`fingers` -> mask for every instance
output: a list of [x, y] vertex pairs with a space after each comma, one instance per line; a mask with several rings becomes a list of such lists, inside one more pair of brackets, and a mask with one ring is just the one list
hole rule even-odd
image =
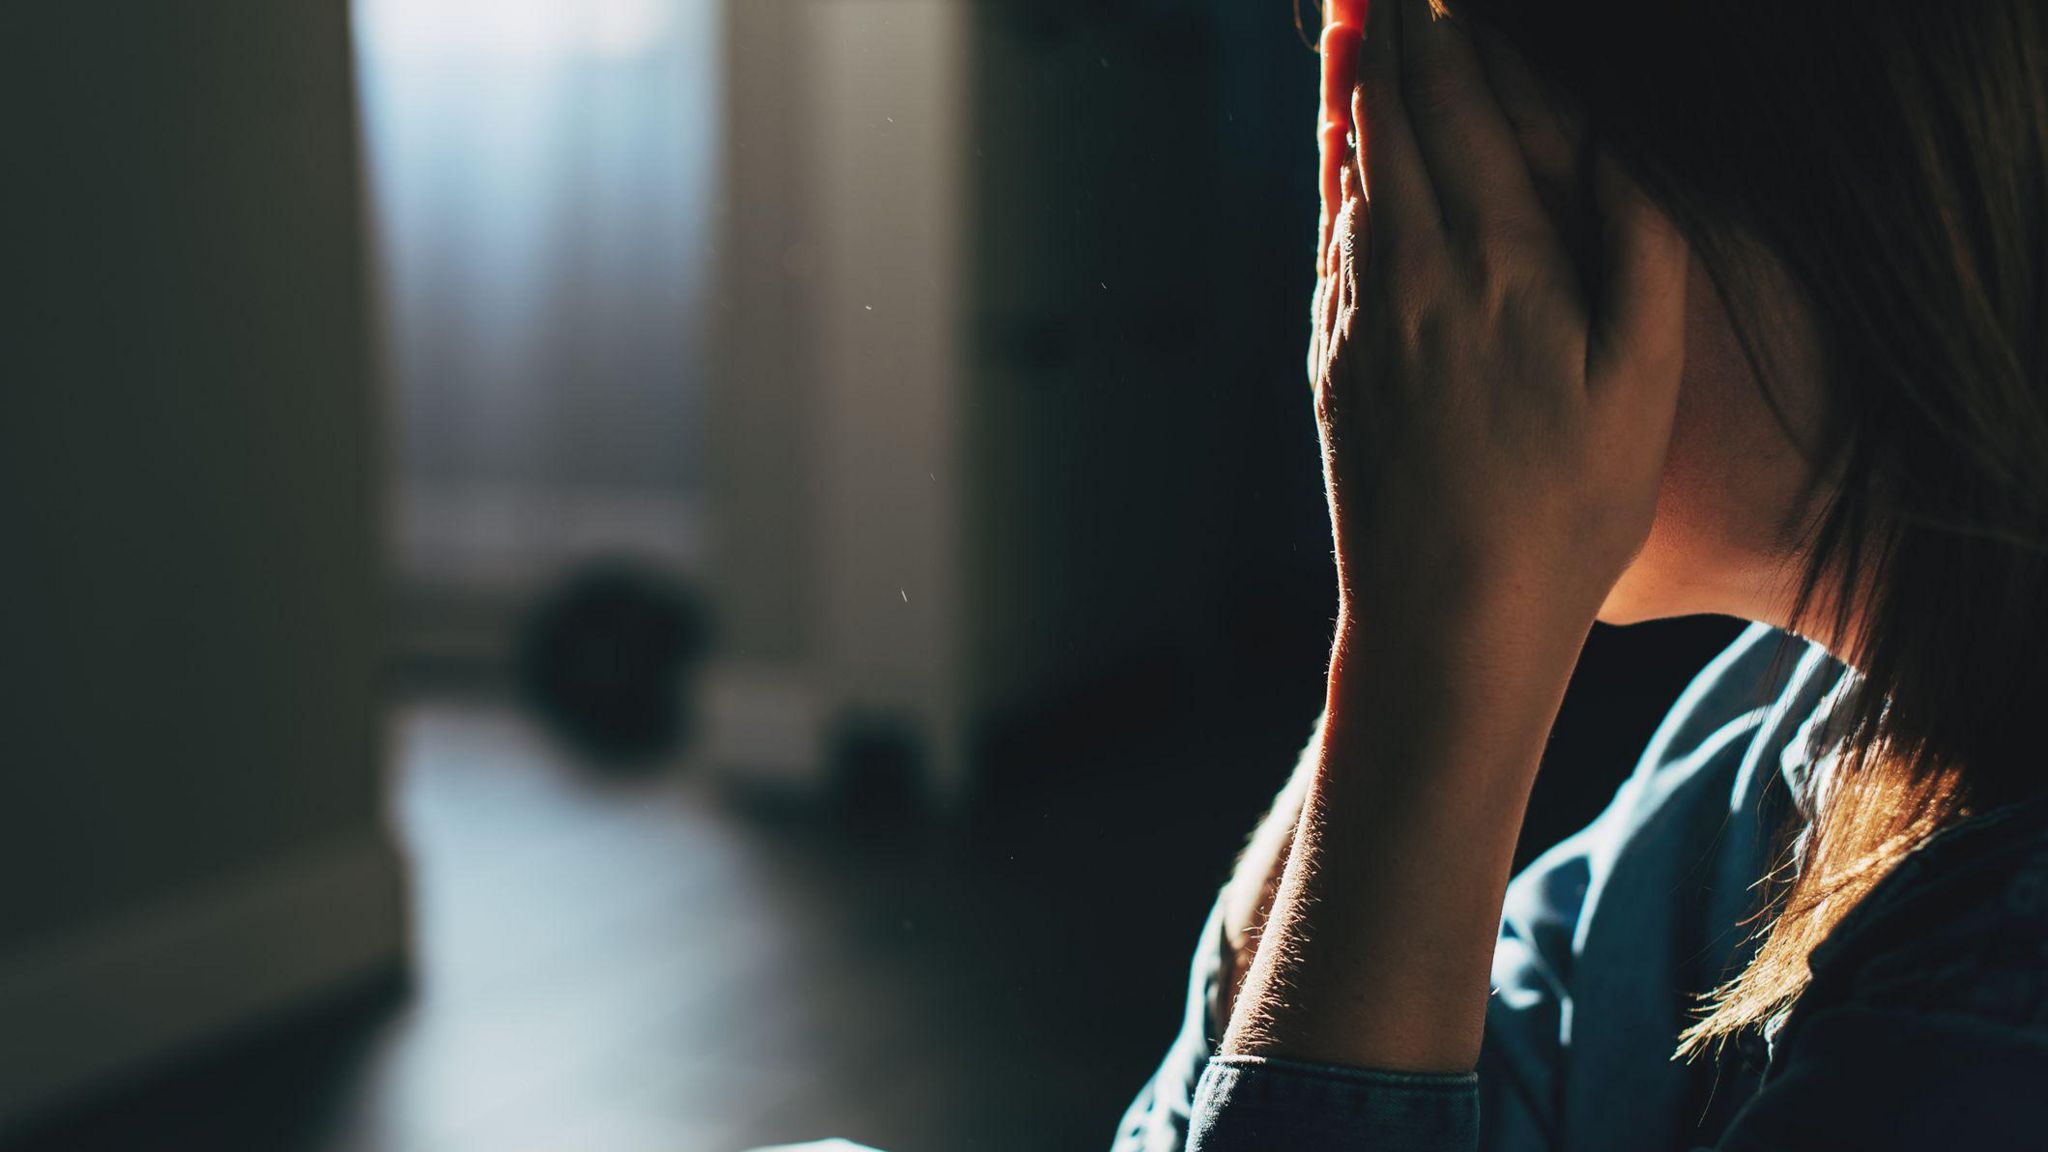
[[1600, 224], [1590, 196], [1592, 169], [1582, 126], [1574, 110], [1554, 97], [1552, 90], [1536, 76], [1522, 56], [1499, 34], [1476, 24], [1469, 31], [1490, 85], [1516, 135], [1536, 197], [1582, 287], [1596, 284], [1600, 276]]
[[[1340, 197], [1341, 208], [1350, 208], [1354, 201], [1363, 200], [1363, 186], [1361, 169], [1355, 164], [1350, 164], [1345, 166], [1341, 174]], [[1339, 235], [1340, 239], [1353, 235], [1350, 231], [1340, 231]]]
[[1305, 365], [1307, 378], [1313, 390], [1319, 387], [1322, 374], [1324, 328], [1322, 319], [1324, 298], [1327, 282], [1327, 278], [1318, 280], [1311, 302], [1311, 336]]
[[1625, 387], [1668, 387], [1674, 398], [1684, 359], [1685, 297], [1690, 249], [1676, 227], [1610, 156], [1596, 160], [1595, 193], [1601, 213], [1604, 273], [1588, 330], [1586, 379], [1594, 390], [1620, 382]]
[[1347, 166], [1342, 177], [1342, 207], [1337, 218], [1334, 245], [1333, 273], [1335, 302], [1327, 341], [1334, 343], [1339, 338], [1348, 334], [1351, 315], [1358, 307], [1359, 270], [1368, 258], [1369, 226], [1364, 203], [1362, 186], [1355, 167]]
[[1319, 234], [1319, 267], [1327, 267], [1328, 244], [1335, 217], [1341, 205], [1340, 173], [1351, 163], [1353, 130], [1350, 95], [1357, 82], [1358, 61], [1362, 45], [1362, 30], [1357, 23], [1343, 23], [1343, 13], [1333, 8], [1332, 21], [1321, 35], [1322, 91], [1318, 133], [1322, 212]]
[[1332, 272], [1323, 278], [1318, 297], [1316, 348], [1320, 349], [1313, 380], [1318, 400], [1326, 400], [1337, 359], [1353, 335], [1352, 324], [1360, 304], [1360, 270], [1365, 259], [1365, 205], [1354, 175], [1349, 171], [1343, 176], [1342, 205], [1333, 226], [1330, 262]]
[[1349, 278], [1365, 255], [1367, 224], [1364, 211], [1362, 185], [1355, 165], [1347, 165], [1342, 173], [1340, 209], [1333, 240], [1332, 275], [1337, 281], [1340, 312], [1352, 302], [1357, 287]]
[[1329, 0], [1327, 25], [1319, 40], [1321, 83], [1317, 130], [1321, 205], [1317, 243], [1317, 284], [1311, 307], [1312, 329], [1307, 368], [1311, 385], [1319, 387], [1325, 371], [1325, 355], [1331, 338], [1327, 307], [1335, 302], [1333, 240], [1337, 216], [1345, 195], [1343, 173], [1352, 167], [1356, 133], [1349, 96], [1357, 85], [1358, 60], [1362, 47], [1362, 0]]
[[1353, 95], [1353, 119], [1361, 136], [1359, 161], [1376, 254], [1384, 257], [1403, 245], [1430, 249], [1440, 242], [1443, 219], [1402, 97], [1402, 61], [1399, 42], [1403, 0], [1373, 0], [1368, 7], [1359, 83]]
[[1492, 89], [1467, 32], [1456, 20], [1437, 14], [1431, 0], [1394, 0], [1385, 6], [1401, 8], [1399, 47], [1403, 99], [1436, 198], [1453, 237], [1469, 240], [1532, 230], [1547, 224], [1533, 189], [1514, 129]]
[[1566, 116], [1521, 56], [1497, 34], [1475, 26], [1469, 33], [1490, 89], [1511, 126], [1540, 197], [1546, 185], [1568, 187], [1579, 173], [1581, 134], [1579, 126]]

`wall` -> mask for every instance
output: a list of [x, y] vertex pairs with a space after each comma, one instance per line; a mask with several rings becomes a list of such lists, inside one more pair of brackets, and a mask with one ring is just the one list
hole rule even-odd
[[212, 2], [171, 5], [12, 5], [0, 22], [6, 72], [29, 92], [8, 105], [8, 338], [0, 348], [8, 413], [0, 423], [0, 866], [0, 1120], [398, 957], [403, 943], [400, 872], [385, 829], [374, 689], [381, 626], [374, 586], [375, 409], [364, 321], [356, 144], [345, 3]]
[[[760, 0], [728, 10], [718, 357], [706, 393], [709, 555], [721, 652], [707, 699], [710, 758], [814, 784], [838, 734], [910, 736], [934, 793], [960, 799], [982, 788], [983, 751], [1046, 713], [1211, 648], [1220, 587], [1217, 447], [1229, 431], [1213, 420], [1218, 336], [1199, 239], [1211, 222], [1204, 188], [1174, 183], [1177, 166], [1200, 171], [1212, 154], [1205, 23], [1123, 5], [1061, 6], [952, 0]], [[1149, 96], [1169, 89], [1191, 94], [1170, 117]]]
[[965, 784], [960, 746], [973, 670], [963, 663], [962, 535], [963, 495], [959, 411], [967, 396], [959, 365], [961, 166], [969, 8], [953, 0], [769, 0], [729, 7], [725, 40], [727, 85], [717, 362], [706, 394], [709, 547], [719, 659], [707, 687], [707, 753], [714, 762], [816, 785], [844, 721], [877, 717], [914, 735], [935, 791], [955, 795]]

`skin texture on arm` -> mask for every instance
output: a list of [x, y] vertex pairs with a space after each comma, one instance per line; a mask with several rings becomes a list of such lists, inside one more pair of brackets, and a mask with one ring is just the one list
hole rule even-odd
[[1223, 926], [1231, 960], [1221, 992], [1221, 1013], [1228, 1020], [1255, 955], [1258, 942], [1279, 889], [1304, 804], [1321, 760], [1322, 732], [1321, 725], [1267, 814], [1261, 821], [1242, 852], [1221, 896]]
[[[1343, 202], [1327, 231], [1313, 368], [1340, 583], [1340, 622], [1330, 672], [1326, 731], [1267, 924], [1232, 1016], [1223, 1051], [1414, 1071], [1462, 1071], [1477, 1063], [1489, 964], [1516, 833], [1545, 740], [1588, 628], [1651, 531], [1683, 362], [1688, 258], [1681, 237], [1611, 163], [1598, 164], [1599, 285], [1590, 293], [1535, 190], [1512, 125], [1464, 32], [1419, 0], [1378, 0], [1369, 11], [1350, 108], [1364, 164], [1341, 162], [1335, 183]], [[1328, 84], [1346, 84], [1343, 11], [1325, 42]]]

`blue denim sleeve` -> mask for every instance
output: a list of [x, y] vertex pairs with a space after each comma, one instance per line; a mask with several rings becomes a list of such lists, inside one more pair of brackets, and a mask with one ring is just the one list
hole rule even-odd
[[1257, 1057], [1227, 1056], [1211, 1060], [1199, 1085], [1187, 1152], [1471, 1152], [1479, 1147], [1479, 1095], [1477, 1074], [1422, 1074], [1386, 1072]]
[[1197, 1085], [1213, 1054], [1221, 1030], [1220, 999], [1222, 972], [1229, 954], [1220, 898], [1204, 925], [1191, 965], [1181, 1030], [1154, 1075], [1130, 1105], [1118, 1129], [1112, 1152], [1184, 1152]]

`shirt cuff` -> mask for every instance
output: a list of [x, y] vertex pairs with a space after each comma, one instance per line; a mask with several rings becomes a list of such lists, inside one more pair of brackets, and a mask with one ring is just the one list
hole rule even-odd
[[1250, 1056], [1216, 1056], [1205, 1067], [1195, 1097], [1188, 1152], [1468, 1152], [1478, 1149], [1478, 1082], [1476, 1073], [1437, 1074], [1392, 1072]]

